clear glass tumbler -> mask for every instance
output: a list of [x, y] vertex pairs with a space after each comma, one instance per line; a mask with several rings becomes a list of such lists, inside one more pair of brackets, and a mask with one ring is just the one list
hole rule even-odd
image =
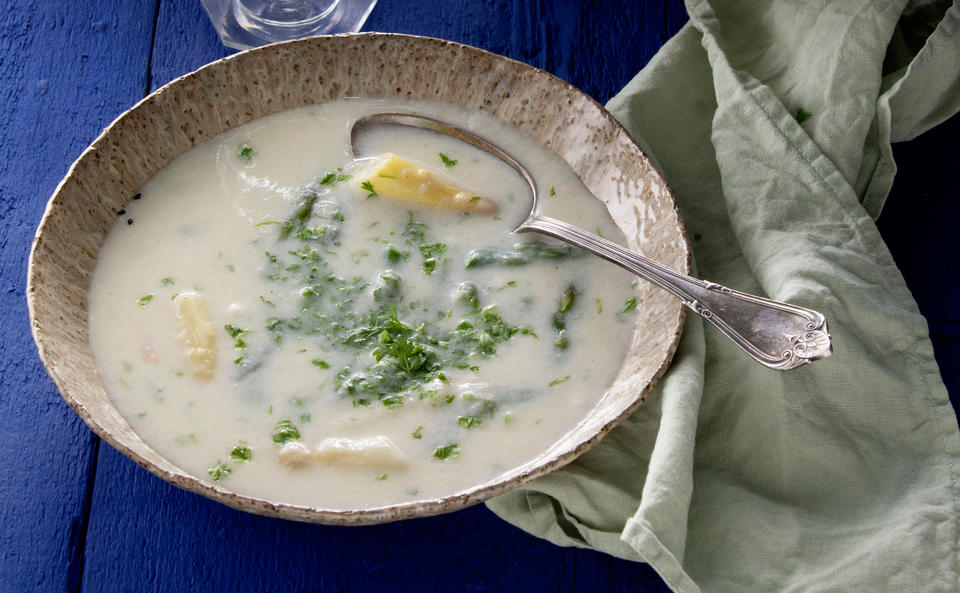
[[294, 39], [312, 35], [354, 32], [358, 32], [378, 0], [200, 0], [221, 40], [226, 46], [238, 49], [247, 49], [274, 42]]

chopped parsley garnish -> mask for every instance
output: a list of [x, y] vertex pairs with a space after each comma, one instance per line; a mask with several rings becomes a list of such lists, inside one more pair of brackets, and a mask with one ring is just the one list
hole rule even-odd
[[631, 297], [626, 299], [624, 303], [624, 308], [619, 312], [622, 314], [628, 313], [636, 308], [636, 297]]
[[295, 440], [300, 438], [300, 433], [296, 426], [294, 426], [289, 418], [283, 418], [276, 424], [275, 428], [276, 432], [272, 436], [273, 442], [278, 445], [282, 445], [291, 440]]
[[474, 416], [458, 416], [457, 420], [460, 427], [465, 429], [469, 429], [475, 426], [482, 424], [482, 419], [478, 417]]
[[456, 458], [460, 456], [459, 444], [448, 444], [450, 445], [440, 446], [434, 449], [433, 456], [438, 459], [444, 460]]
[[140, 306], [144, 306], [151, 302], [153, 300], [154, 296], [153, 294], [149, 294], [144, 296], [143, 296], [139, 299], [138, 300], [138, 305]]
[[318, 358], [310, 360], [313, 365], [323, 369], [330, 369], [330, 364], [323, 360]]
[[388, 243], [385, 247], [386, 254], [388, 262], [392, 264], [396, 264], [402, 261], [408, 260], [410, 256], [408, 252], [403, 252]]
[[422, 439], [422, 432], [423, 428], [422, 426], [418, 426], [416, 430], [412, 433], [412, 437], [415, 439]]
[[240, 159], [246, 163], [250, 163], [255, 155], [256, 154], [253, 148], [245, 143], [238, 146], [238, 155]]
[[243, 443], [239, 443], [231, 450], [230, 455], [231, 459], [238, 461], [247, 462], [252, 459], [252, 449]]
[[447, 248], [446, 244], [440, 243], [431, 243], [433, 244], [422, 243], [419, 247], [421, 254], [426, 258], [434, 258], [444, 253]]
[[568, 375], [563, 377], [555, 379], [548, 384], [548, 387], [553, 387], [560, 384], [565, 382], [571, 378], [571, 377], [572, 376]]
[[380, 481], [388, 479], [387, 478], [387, 474], [385, 473], [381, 473], [376, 476], [376, 480]]
[[374, 189], [373, 185], [370, 180], [365, 180], [367, 181], [362, 182], [360, 186], [362, 189], [368, 192], [367, 198], [375, 197], [378, 195]]
[[395, 395], [383, 398], [381, 401], [385, 407], [389, 409], [393, 409], [399, 407], [403, 405], [403, 397]]
[[[239, 328], [229, 324], [228, 324], [223, 327], [230, 337], [235, 339], [234, 347], [238, 349], [245, 349], [247, 346], [242, 337], [245, 334], [250, 330]], [[234, 364], [240, 364], [236, 360]]]
[[231, 467], [219, 459], [216, 465], [208, 469], [208, 473], [214, 481], [220, 481], [229, 476], [232, 472]]
[[249, 330], [241, 329], [229, 324], [228, 324], [223, 327], [230, 337], [235, 339], [244, 334]]
[[448, 168], [452, 168], [456, 165], [458, 161], [450, 158], [444, 153], [440, 151], [439, 156], [444, 165]]
[[595, 298], [595, 300], [597, 311], [598, 314], [602, 314], [602, 303], [600, 299], [599, 298]]
[[166, 277], [160, 280], [161, 284], [161, 285], [166, 286], [173, 285], [175, 280], [171, 277]]
[[795, 118], [798, 123], [802, 123], [808, 119], [813, 115], [808, 112], [802, 107], [797, 107], [795, 114]]
[[554, 197], [556, 194], [555, 187], [553, 186], [551, 186], [549, 195], [551, 196], [549, 197]]

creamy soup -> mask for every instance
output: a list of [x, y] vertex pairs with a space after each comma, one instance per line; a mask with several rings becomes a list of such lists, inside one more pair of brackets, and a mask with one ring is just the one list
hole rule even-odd
[[491, 117], [442, 104], [352, 99], [281, 113], [247, 124], [191, 149], [155, 175], [119, 215], [100, 252], [89, 298], [91, 344], [105, 389], [134, 429], [150, 446], [187, 472], [244, 495], [327, 509], [355, 509], [443, 497], [486, 482], [533, 459], [573, 428], [600, 399], [621, 365], [637, 315], [630, 276], [611, 265], [553, 240], [510, 233], [530, 208], [529, 188], [513, 170], [493, 157], [452, 138], [410, 128], [390, 127], [370, 132], [356, 161], [346, 145], [349, 122], [363, 114], [389, 109], [425, 113], [475, 131], [518, 154], [537, 180], [545, 213], [615, 239], [620, 235], [601, 203], [589, 196], [573, 172], [558, 157]]

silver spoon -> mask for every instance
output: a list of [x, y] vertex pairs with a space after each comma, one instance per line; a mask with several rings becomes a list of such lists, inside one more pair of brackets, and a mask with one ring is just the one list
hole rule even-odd
[[405, 113], [378, 113], [362, 117], [353, 122], [349, 135], [350, 149], [356, 154], [357, 139], [367, 129], [382, 125], [400, 125], [425, 129], [450, 136], [472, 145], [501, 159], [518, 172], [529, 185], [533, 198], [530, 214], [513, 232], [538, 232], [584, 249], [646, 279], [681, 299], [682, 303], [711, 323], [757, 361], [767, 367], [778, 370], [788, 370], [831, 355], [831, 342], [825, 317], [820, 313], [809, 309], [747, 294], [678, 273], [663, 265], [568, 223], [538, 214], [538, 194], [537, 185], [527, 170], [518, 160], [496, 145], [468, 131], [429, 117]]

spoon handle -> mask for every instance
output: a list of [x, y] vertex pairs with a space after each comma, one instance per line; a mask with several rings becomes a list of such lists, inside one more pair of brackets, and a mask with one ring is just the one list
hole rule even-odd
[[825, 317], [816, 311], [744, 293], [678, 273], [661, 264], [567, 223], [549, 217], [531, 216], [518, 227], [514, 232], [536, 232], [548, 235], [582, 248], [644, 278], [680, 298], [684, 305], [711, 323], [757, 361], [770, 369], [789, 370], [831, 354], [831, 342]]

